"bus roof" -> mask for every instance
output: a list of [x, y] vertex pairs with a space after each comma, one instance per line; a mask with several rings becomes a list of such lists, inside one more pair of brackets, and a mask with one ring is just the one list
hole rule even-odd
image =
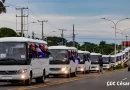
[[78, 50], [78, 53], [91, 53], [87, 51], [86, 51]]
[[47, 42], [45, 41], [32, 39], [31, 38], [19, 37], [3, 37], [5, 38], [0, 38], [0, 42], [34, 42], [47, 44]]
[[68, 47], [64, 46], [49, 46], [48, 49], [68, 49]]
[[110, 57], [110, 55], [102, 55], [102, 57]]
[[91, 55], [101, 55], [103, 54], [97, 53], [91, 53]]
[[66, 49], [69, 50], [67, 49], [76, 50], [78, 49], [74, 47], [60, 46], [51, 46], [47, 48], [50, 49]]

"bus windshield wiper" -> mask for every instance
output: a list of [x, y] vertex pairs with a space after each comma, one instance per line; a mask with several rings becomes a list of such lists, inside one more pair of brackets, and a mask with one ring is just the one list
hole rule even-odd
[[18, 61], [12, 58], [3, 58], [5, 59], [0, 59], [0, 61], [14, 61], [19, 64], [20, 64]]

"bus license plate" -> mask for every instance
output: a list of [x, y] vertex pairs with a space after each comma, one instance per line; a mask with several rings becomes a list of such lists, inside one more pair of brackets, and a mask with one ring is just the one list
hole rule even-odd
[[12, 77], [10, 76], [2, 76], [1, 79], [12, 79]]

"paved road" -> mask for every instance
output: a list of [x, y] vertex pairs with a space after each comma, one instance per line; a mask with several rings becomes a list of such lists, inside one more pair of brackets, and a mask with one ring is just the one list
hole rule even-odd
[[[126, 68], [125, 70], [120, 71], [112, 73], [111, 72], [103, 74], [98, 74], [94, 73], [85, 75], [81, 74], [77, 74], [79, 75], [77, 77], [73, 77], [68, 79], [63, 77], [57, 78], [48, 78], [44, 84], [36, 84], [34, 83], [30, 86], [20, 86], [15, 84], [1, 83], [0, 88], [0, 90], [19, 90], [17, 89], [22, 90], [26, 89], [25, 90], [29, 89], [36, 90], [81, 90], [79, 89], [86, 90], [95, 90], [93, 89], [100, 90], [128, 90], [130, 89], [130, 85], [126, 86], [118, 86], [117, 83], [119, 81], [126, 82], [130, 82], [130, 72], [127, 72]], [[113, 85], [114, 86], [107, 86], [107, 82], [109, 81], [111, 81], [115, 82], [115, 86]], [[108, 84], [110, 85], [110, 83]]]

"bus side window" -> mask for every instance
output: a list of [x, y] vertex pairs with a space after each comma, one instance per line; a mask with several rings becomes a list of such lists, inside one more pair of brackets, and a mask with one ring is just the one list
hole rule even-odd
[[71, 53], [72, 52], [68, 51], [68, 59], [71, 60]]
[[86, 56], [87, 55], [83, 54], [83, 61], [86, 61]]

